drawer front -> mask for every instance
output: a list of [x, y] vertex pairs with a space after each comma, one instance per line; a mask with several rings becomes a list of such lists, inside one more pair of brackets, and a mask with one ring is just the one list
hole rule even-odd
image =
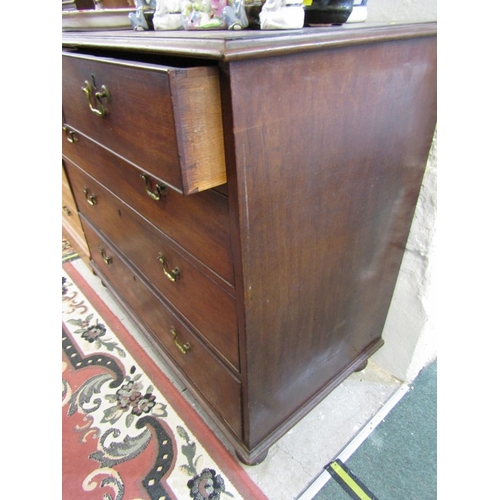
[[229, 283], [234, 286], [234, 281], [229, 232], [229, 210], [227, 197], [215, 191], [210, 190], [190, 196], [184, 196], [167, 187], [157, 190], [157, 185], [162, 185], [161, 181], [149, 175], [82, 135], [77, 133], [70, 144], [63, 135], [63, 155], [70, 159], [165, 233], [194, 256], [213, 270]]
[[66, 53], [63, 57], [62, 70], [63, 116], [68, 125], [105, 146], [180, 192], [187, 194], [205, 190], [225, 183], [226, 179], [218, 71], [216, 67], [177, 68]]
[[[239, 370], [239, 363], [235, 300], [212, 279], [202, 272], [171, 246], [171, 242], [157, 229], [100, 185], [71, 163], [67, 161], [67, 170], [80, 211], [101, 231], [110, 239], [113, 243], [132, 263], [200, 333], [226, 360]], [[163, 261], [159, 260], [160, 253]]]
[[[108, 279], [121, 297], [159, 341], [180, 370], [208, 401], [215, 411], [237, 434], [241, 436], [241, 423], [240, 384], [204, 345], [196, 337], [189, 329], [149, 288], [120, 258], [109, 244], [102, 239], [84, 219], [83, 223], [88, 239], [94, 265], [103, 276]], [[100, 250], [110, 259], [106, 265], [101, 257]], [[175, 339], [172, 331], [177, 335]]]

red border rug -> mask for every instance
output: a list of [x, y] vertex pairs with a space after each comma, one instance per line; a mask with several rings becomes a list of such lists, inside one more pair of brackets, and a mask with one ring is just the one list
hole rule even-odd
[[221, 499], [266, 500], [265, 496], [234, 457], [228, 451], [98, 295], [71, 263], [64, 263], [62, 283], [63, 323], [63, 383], [62, 416], [63, 500], [96, 499], [114, 500]]

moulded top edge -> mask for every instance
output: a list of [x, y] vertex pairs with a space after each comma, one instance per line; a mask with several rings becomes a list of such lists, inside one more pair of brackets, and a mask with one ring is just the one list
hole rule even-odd
[[63, 48], [93, 48], [156, 53], [175, 56], [181, 56], [228, 61], [270, 56], [340, 46], [428, 36], [435, 36], [437, 32], [437, 22], [406, 24], [376, 24], [372, 23], [354, 24], [347, 24], [340, 26], [305, 28], [298, 30], [268, 31], [251, 30], [233, 31], [132, 31], [114, 31], [62, 32]]

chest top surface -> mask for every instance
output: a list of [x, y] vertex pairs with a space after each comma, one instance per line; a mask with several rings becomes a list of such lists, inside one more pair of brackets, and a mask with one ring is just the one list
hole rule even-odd
[[145, 52], [210, 59], [224, 61], [231, 61], [272, 56], [351, 45], [430, 36], [435, 36], [437, 31], [437, 22], [387, 25], [366, 23], [362, 26], [348, 25], [314, 28], [305, 28], [298, 30], [269, 31], [257, 30], [229, 31], [135, 31], [131, 30], [115, 31], [62, 32], [62, 47], [75, 49], [83, 48], [125, 50], [135, 52]]

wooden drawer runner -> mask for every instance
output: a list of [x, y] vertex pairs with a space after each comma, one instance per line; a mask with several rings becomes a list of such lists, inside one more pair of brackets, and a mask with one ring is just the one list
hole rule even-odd
[[62, 71], [63, 114], [67, 124], [104, 145], [180, 192], [188, 194], [208, 189], [226, 183], [226, 178], [218, 69], [212, 66], [180, 68], [63, 52]]
[[[67, 161], [67, 170], [80, 211], [98, 228], [165, 297], [214, 348], [239, 371], [239, 356], [236, 319], [236, 311], [234, 298], [171, 246], [171, 243], [165, 235], [73, 164]], [[171, 281], [164, 271], [169, 273], [176, 281]], [[164, 260], [163, 264], [159, 259], [160, 252]], [[87, 203], [88, 198], [96, 204]], [[176, 268], [180, 274], [176, 277]], [[87, 194], [83, 193], [86, 187]]]
[[[238, 381], [196, 337], [189, 329], [129, 267], [125, 264], [110, 244], [97, 234], [83, 217], [82, 222], [87, 235], [94, 266], [113, 286], [115, 290], [160, 342], [164, 349], [182, 372], [205, 398], [216, 413], [240, 436], [241, 432], [241, 389]], [[109, 259], [109, 264], [105, 264], [100, 254], [100, 248]], [[175, 340], [184, 350], [187, 342], [190, 348], [184, 353], [177, 347]], [[172, 329], [177, 334], [176, 339], [172, 333]]]
[[[234, 277], [231, 252], [230, 248], [228, 199], [220, 193], [210, 190], [190, 196], [184, 196], [169, 188], [161, 189], [159, 199], [154, 199], [147, 193], [145, 183], [141, 175], [147, 175], [140, 170], [81, 134], [73, 134], [73, 143], [68, 142], [63, 134], [63, 155], [75, 163], [173, 239], [194, 256], [203, 262], [229, 283], [234, 285]], [[156, 186], [162, 182], [147, 174], [149, 189], [153, 195], [157, 195]]]

